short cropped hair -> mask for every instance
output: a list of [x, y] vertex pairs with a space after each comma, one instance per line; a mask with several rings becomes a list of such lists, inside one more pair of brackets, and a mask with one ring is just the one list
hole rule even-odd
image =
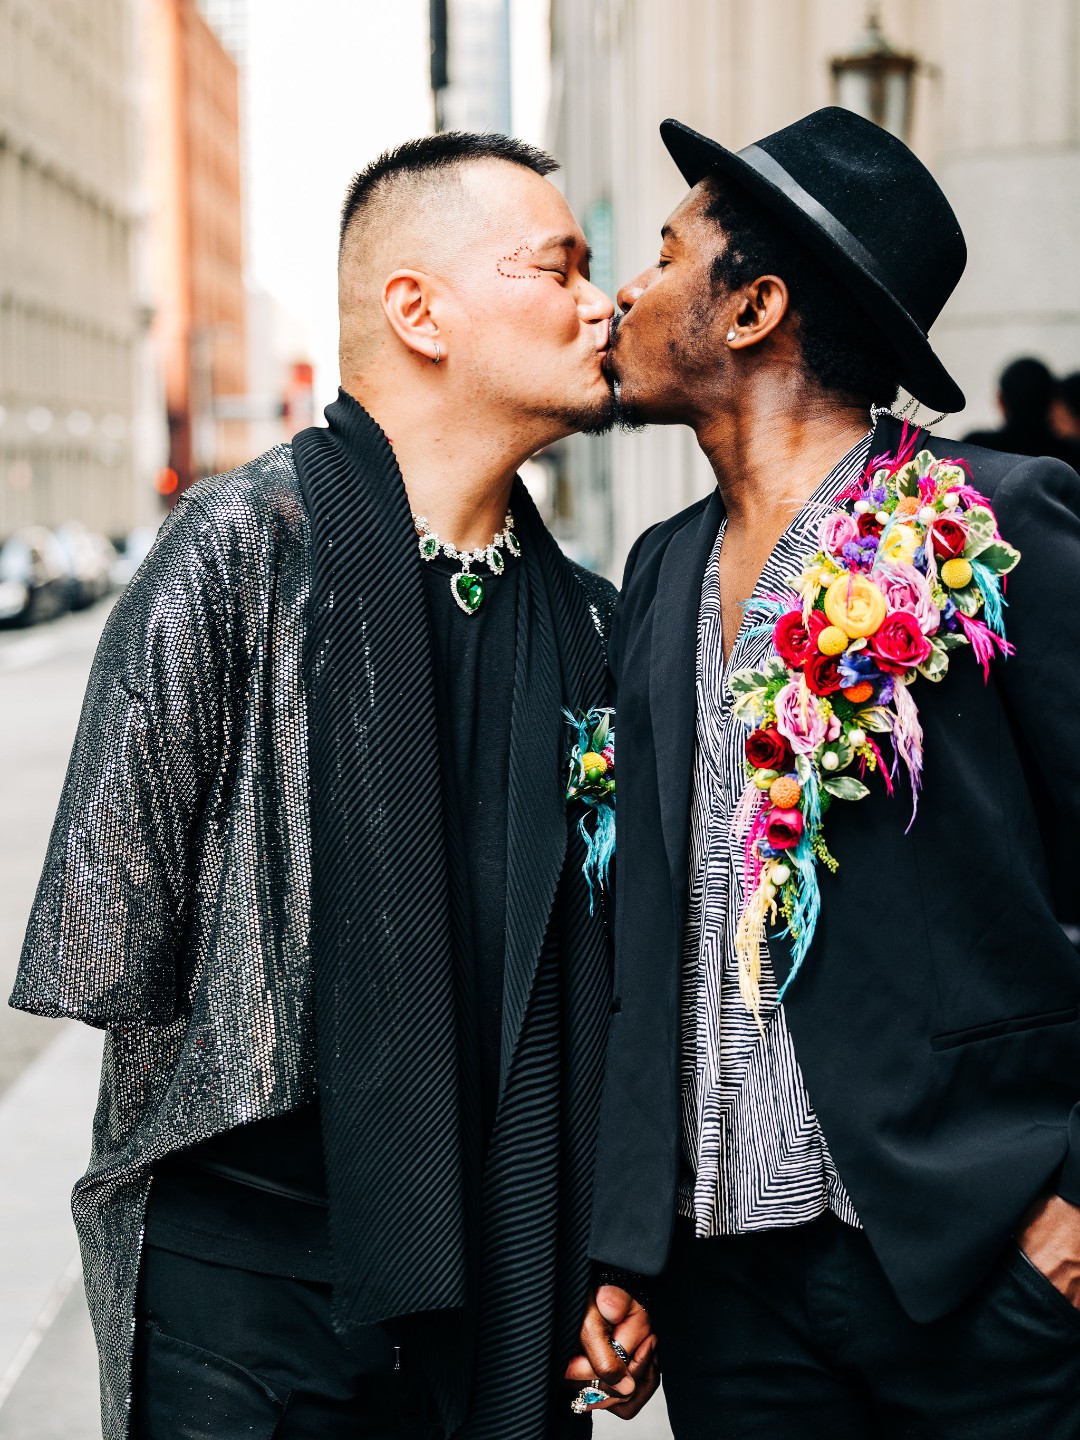
[[864, 406], [893, 404], [899, 385], [900, 363], [879, 329], [801, 241], [740, 185], [726, 181], [713, 186], [706, 213], [725, 235], [724, 249], [711, 261], [712, 288], [734, 290], [770, 273], [784, 279], [797, 321], [797, 331], [805, 371], [823, 391]]
[[343, 247], [351, 225], [377, 194], [383, 193], [398, 180], [431, 176], [434, 172], [449, 170], [473, 161], [494, 159], [524, 167], [543, 177], [558, 169], [558, 163], [547, 153], [525, 142], [502, 134], [450, 131], [411, 140], [384, 152], [356, 175], [349, 185], [342, 208], [338, 248]]

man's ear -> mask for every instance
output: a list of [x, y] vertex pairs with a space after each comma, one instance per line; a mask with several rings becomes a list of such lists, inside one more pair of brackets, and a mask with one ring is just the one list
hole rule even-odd
[[384, 281], [381, 298], [384, 312], [393, 331], [405, 347], [421, 358], [436, 363], [447, 357], [446, 342], [432, 313], [433, 286], [431, 277], [424, 272], [413, 270], [397, 270]]
[[740, 348], [759, 343], [768, 335], [774, 332], [789, 310], [790, 298], [786, 284], [780, 277], [769, 275], [757, 279], [739, 293], [736, 299], [736, 308], [731, 327], [734, 332], [727, 341], [732, 348]]

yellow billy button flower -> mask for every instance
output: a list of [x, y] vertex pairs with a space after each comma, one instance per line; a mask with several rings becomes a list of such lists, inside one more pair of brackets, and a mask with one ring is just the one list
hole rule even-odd
[[608, 766], [606, 759], [602, 755], [595, 752], [587, 752], [582, 757], [581, 763], [587, 779], [594, 780], [600, 778], [607, 772]]
[[828, 657], [834, 657], [840, 655], [847, 649], [848, 641], [848, 636], [842, 629], [835, 625], [831, 625], [824, 628], [820, 633], [817, 640], [817, 647], [820, 653]]
[[971, 564], [965, 558], [953, 558], [948, 560], [941, 566], [940, 577], [943, 583], [950, 589], [961, 589], [965, 587], [971, 582], [973, 575]]
[[824, 611], [831, 624], [851, 638], [867, 637], [875, 633], [886, 616], [886, 603], [881, 591], [867, 577], [857, 574], [846, 574], [833, 581], [825, 594]]

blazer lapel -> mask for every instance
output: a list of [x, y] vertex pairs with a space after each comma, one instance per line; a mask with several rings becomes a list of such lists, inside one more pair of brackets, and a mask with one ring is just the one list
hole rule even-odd
[[523, 549], [511, 726], [511, 758], [507, 823], [506, 944], [505, 949], [500, 1094], [505, 1084], [509, 1063], [517, 1044], [566, 853], [567, 825], [562, 768], [564, 728], [562, 685], [554, 623], [536, 551], [522, 525]]
[[697, 627], [704, 571], [724, 512], [718, 489], [696, 520], [691, 520], [670, 540], [659, 570], [651, 645], [650, 707], [654, 736], [662, 831], [669, 862], [678, 915], [685, 909], [690, 805], [695, 740]]

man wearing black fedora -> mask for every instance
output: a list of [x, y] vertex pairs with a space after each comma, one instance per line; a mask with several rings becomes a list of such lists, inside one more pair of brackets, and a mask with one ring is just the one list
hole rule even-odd
[[[598, 1264], [647, 1277], [671, 1420], [678, 1437], [1080, 1436], [1080, 961], [1054, 916], [1078, 870], [1058, 837], [1080, 831], [1080, 477], [1061, 461], [1000, 454], [911, 431], [889, 412], [900, 385], [925, 406], [956, 412], [964, 397], [926, 337], [965, 268], [966, 244], [949, 203], [922, 164], [890, 134], [843, 110], [826, 108], [735, 154], [673, 120], [660, 133], [691, 190], [663, 227], [660, 259], [620, 291], [621, 318], [607, 364], [628, 422], [690, 424], [717, 477], [713, 493], [639, 539], [628, 560], [613, 642], [620, 744], [616, 985], [597, 1161], [591, 1253]], [[940, 684], [915, 676], [923, 771], [916, 818], [902, 765], [891, 785], [867, 773], [868, 796], [828, 809], [828, 848], [838, 868], [817, 862], [821, 911], [798, 974], [785, 917], [767, 915], [760, 942], [760, 1026], [740, 994], [737, 923], [752, 883], [746, 830], [747, 730], [728, 684], [733, 672], [769, 665], [775, 632], [748, 599], [775, 605], [819, 549], [825, 520], [881, 544], [886, 516], [844, 512], [870, 464], [901, 452], [959, 462], [953, 477], [988, 499], [1003, 538], [1022, 555], [1007, 584], [1008, 659], [995, 644], [985, 680], [976, 657], [959, 647]], [[934, 580], [934, 624], [961, 628], [927, 521], [923, 552], [906, 556], [914, 593]], [[778, 753], [775, 771], [794, 795], [810, 771]], [[810, 690], [801, 690], [783, 733], [798, 738]], [[866, 663], [854, 626], [839, 635], [850, 665]], [[597, 1346], [591, 1339], [569, 1373], [584, 1378]], [[803, 640], [826, 634], [805, 609]], [[905, 500], [907, 515], [927, 505], [925, 489]]]

